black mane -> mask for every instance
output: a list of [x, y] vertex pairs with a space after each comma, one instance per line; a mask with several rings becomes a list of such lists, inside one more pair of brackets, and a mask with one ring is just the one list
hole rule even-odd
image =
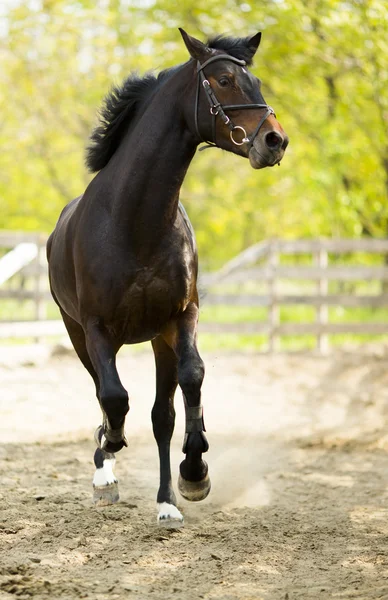
[[250, 37], [242, 38], [238, 38], [219, 35], [209, 40], [207, 45], [211, 48], [224, 51], [237, 59], [244, 60], [248, 66], [252, 65], [253, 54], [249, 44]]
[[119, 86], [113, 87], [106, 97], [99, 114], [99, 124], [93, 131], [90, 137], [91, 142], [86, 151], [86, 164], [89, 172], [96, 172], [102, 169], [109, 161], [117, 149], [130, 124], [134, 121], [135, 117], [139, 114], [139, 110], [150, 96], [160, 85], [167, 78], [177, 69], [175, 67], [163, 71], [157, 76], [149, 73], [142, 77], [132, 74]]
[[[130, 124], [134, 121], [145, 101], [168, 77], [180, 67], [174, 67], [160, 72], [158, 76], [149, 73], [142, 77], [132, 74], [119, 86], [113, 87], [106, 97], [99, 115], [99, 123], [90, 136], [90, 143], [86, 151], [86, 164], [89, 172], [96, 172], [104, 168], [117, 149]], [[249, 46], [249, 38], [235, 38], [219, 35], [209, 40], [208, 46], [213, 49], [221, 50], [241, 60], [245, 60], [248, 66], [252, 64], [252, 50]]]

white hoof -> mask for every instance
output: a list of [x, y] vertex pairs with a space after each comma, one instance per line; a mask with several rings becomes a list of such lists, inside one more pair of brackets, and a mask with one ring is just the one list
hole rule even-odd
[[157, 505], [158, 509], [158, 513], [157, 520], [158, 524], [165, 527], [172, 528], [182, 527], [184, 519], [182, 515], [175, 505], [167, 503], [161, 503]]

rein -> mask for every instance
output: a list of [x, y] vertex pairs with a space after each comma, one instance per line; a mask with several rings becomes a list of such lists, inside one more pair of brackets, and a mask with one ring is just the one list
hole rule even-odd
[[[216, 119], [218, 115], [230, 131], [230, 138], [235, 145], [239, 146], [248, 143], [251, 147], [255, 138], [265, 121], [271, 114], [275, 115], [274, 110], [268, 104], [245, 104], [223, 105], [219, 102], [212, 88], [210, 83], [206, 78], [202, 70], [211, 63], [220, 60], [228, 60], [242, 66], [246, 66], [246, 62], [226, 54], [221, 54], [210, 58], [202, 64], [198, 60], [197, 67], [198, 76], [195, 109], [195, 124], [197, 135], [206, 145], [201, 147], [200, 151], [213, 147], [218, 147], [216, 141]], [[250, 136], [247, 136], [246, 130], [241, 126], [235, 125], [225, 112], [226, 111], [243, 109], [267, 109], [263, 117], [262, 117], [254, 131]], [[210, 106], [210, 113], [213, 117], [212, 124], [213, 141], [204, 140], [199, 131], [198, 120], [199, 101], [201, 84], [205, 92], [205, 94]], [[240, 142], [235, 139], [233, 133], [238, 130], [242, 132], [243, 137]]]

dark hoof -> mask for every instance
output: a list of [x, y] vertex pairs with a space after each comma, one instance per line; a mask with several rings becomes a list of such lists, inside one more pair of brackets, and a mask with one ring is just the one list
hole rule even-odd
[[183, 498], [189, 501], [194, 502], [200, 501], [206, 498], [210, 492], [211, 486], [210, 478], [209, 478], [208, 473], [203, 480], [197, 481], [191, 481], [185, 480], [180, 474], [178, 480], [178, 487], [179, 491]]
[[104, 486], [93, 486], [93, 501], [96, 507], [100, 507], [107, 506], [117, 503], [119, 500], [119, 495], [118, 484], [117, 482], [110, 484]]

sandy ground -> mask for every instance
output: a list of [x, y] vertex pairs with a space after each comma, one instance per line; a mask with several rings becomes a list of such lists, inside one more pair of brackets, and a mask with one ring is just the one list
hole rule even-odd
[[[170, 531], [156, 526], [155, 496], [158, 484], [158, 461], [149, 418], [154, 392], [154, 363], [150, 352], [125, 352], [118, 361], [122, 379], [131, 394], [131, 410], [126, 423], [129, 448], [118, 454], [116, 473], [120, 481], [121, 502], [113, 507], [95, 509], [91, 501], [93, 433], [101, 418], [88, 375], [72, 355], [49, 356], [47, 347], [16, 349], [0, 347], [1, 414], [0, 427], [0, 599], [23, 598], [178, 600], [245, 600], [388, 599], [388, 351], [382, 347], [322, 356], [204, 355], [207, 371], [203, 397], [210, 450], [207, 455], [213, 487], [210, 496], [202, 503], [179, 502], [185, 517], [185, 528]], [[177, 393], [177, 421], [172, 454], [174, 474], [178, 474], [183, 434], [182, 401]]]

